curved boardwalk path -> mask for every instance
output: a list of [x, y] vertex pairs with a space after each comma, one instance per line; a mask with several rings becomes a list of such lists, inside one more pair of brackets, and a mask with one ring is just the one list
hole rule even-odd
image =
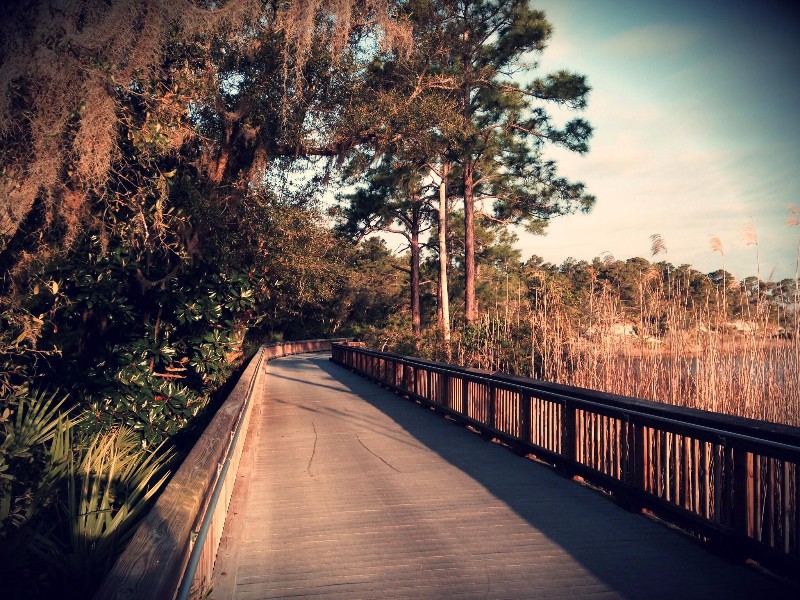
[[490, 442], [329, 362], [326, 355], [298, 355], [269, 362], [263, 400], [255, 411], [220, 549], [211, 597], [247, 599], [300, 597], [327, 598], [665, 598], [797, 598], [799, 593], [750, 567], [734, 564], [712, 555], [685, 536], [641, 515], [629, 513], [598, 493]]

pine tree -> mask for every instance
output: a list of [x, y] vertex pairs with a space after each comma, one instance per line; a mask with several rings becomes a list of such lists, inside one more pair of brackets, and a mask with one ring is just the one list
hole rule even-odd
[[475, 215], [507, 223], [524, 224], [535, 230], [541, 229], [547, 219], [579, 209], [588, 210], [595, 200], [584, 191], [584, 186], [559, 176], [555, 162], [546, 158], [542, 152], [549, 143], [581, 153], [587, 152], [591, 128], [584, 119], [573, 119], [561, 127], [553, 123], [544, 107], [554, 104], [576, 109], [584, 109], [589, 88], [584, 77], [564, 71], [536, 78], [524, 86], [520, 80], [529, 73], [524, 62], [543, 51], [553, 30], [542, 12], [531, 9], [525, 0], [484, 0], [480, 1], [440, 0], [411, 3], [410, 20], [417, 33], [421, 27], [430, 36], [447, 41], [444, 54], [431, 56], [428, 72], [428, 85], [433, 89], [446, 92], [455, 102], [461, 119], [461, 130], [449, 133], [448, 145], [460, 177], [464, 202], [465, 236], [465, 310], [467, 323], [473, 324], [478, 316], [475, 289]]

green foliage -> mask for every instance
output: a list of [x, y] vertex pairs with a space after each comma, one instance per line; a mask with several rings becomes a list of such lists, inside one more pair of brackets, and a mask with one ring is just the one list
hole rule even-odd
[[[18, 305], [9, 297], [0, 295], [0, 397], [11, 395], [22, 386], [26, 385], [31, 379], [36, 369], [37, 365], [58, 353], [57, 349], [42, 350], [39, 340], [42, 331], [47, 327], [53, 328], [46, 313], [36, 314]], [[33, 289], [34, 294], [52, 294], [52, 290], [58, 291], [58, 283], [53, 281], [48, 285], [34, 284]]]
[[65, 431], [73, 427], [78, 421], [61, 410], [66, 398], [57, 400], [55, 395], [46, 396], [43, 392], [31, 396], [25, 387], [16, 390], [3, 399], [0, 420], [2, 427], [2, 439], [0, 443], [0, 489], [2, 496], [0, 503], [0, 538], [6, 538], [29, 523], [35, 515], [48, 507], [52, 502], [53, 488], [64, 474], [68, 465], [68, 450], [64, 443]]
[[4, 409], [0, 419], [3, 434], [0, 438], [0, 573], [6, 584], [8, 598], [34, 598], [41, 597], [88, 598], [113, 563], [143, 512], [166, 479], [165, 468], [174, 455], [160, 448], [148, 451], [143, 448], [140, 436], [126, 427], [119, 427], [106, 434], [82, 435], [79, 430], [81, 420], [62, 410], [65, 400], [40, 393], [33, 395], [22, 388], [3, 400]]
[[68, 544], [56, 556], [57, 579], [73, 598], [85, 598], [90, 596], [110, 569], [119, 553], [134, 531], [134, 527], [154, 496], [165, 482], [169, 474], [165, 469], [174, 456], [160, 448], [149, 451], [143, 450], [139, 436], [127, 427], [120, 427], [107, 434], [97, 434], [74, 454], [70, 462], [67, 480], [67, 499], [64, 516], [69, 532]]

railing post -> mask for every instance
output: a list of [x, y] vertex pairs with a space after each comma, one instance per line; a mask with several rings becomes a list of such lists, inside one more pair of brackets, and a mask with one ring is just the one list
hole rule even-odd
[[449, 382], [450, 378], [449, 374], [442, 373], [440, 374], [441, 384], [441, 404], [449, 408]]
[[578, 445], [577, 433], [578, 429], [577, 420], [577, 411], [574, 404], [568, 401], [564, 401], [563, 405], [562, 442], [562, 452], [568, 464], [577, 462], [578, 458]]
[[468, 417], [469, 415], [469, 383], [468, 379], [465, 375], [462, 380], [462, 411], [463, 416]]
[[530, 394], [524, 393], [520, 393], [519, 416], [520, 429], [519, 436], [520, 440], [525, 444], [530, 444], [532, 439], [531, 436], [530, 424], [531, 418], [531, 398]]
[[496, 429], [496, 412], [497, 396], [496, 387], [491, 384], [488, 385], [489, 391], [489, 401], [488, 405], [487, 426], [492, 429]]
[[[800, 461], [796, 461], [794, 464], [795, 493], [794, 502], [795, 555], [796, 556], [800, 556]], [[788, 495], [788, 476], [787, 478], [787, 497]], [[789, 528], [787, 526], [787, 533]], [[787, 517], [787, 523], [789, 520]]]
[[426, 392], [425, 396], [428, 401], [433, 401], [433, 395], [431, 387], [432, 387], [432, 372], [429, 367], [426, 370], [426, 381], [427, 383], [426, 388]]
[[754, 517], [754, 489], [753, 482], [754, 478], [753, 459], [753, 454], [735, 445], [733, 452], [734, 504], [733, 524], [736, 531], [748, 537], [753, 537], [755, 528]]
[[645, 427], [641, 424], [633, 422], [629, 422], [628, 426], [633, 429], [633, 450], [629, 454], [633, 467], [633, 486], [637, 489], [643, 491], [647, 490], [650, 456], [649, 450], [645, 433]]

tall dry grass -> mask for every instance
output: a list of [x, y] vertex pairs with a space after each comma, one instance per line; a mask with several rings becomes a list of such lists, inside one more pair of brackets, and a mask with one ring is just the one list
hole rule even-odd
[[[463, 331], [455, 340], [455, 355], [461, 364], [531, 376], [544, 380], [800, 427], [800, 277], [795, 277], [793, 302], [778, 302], [763, 295], [760, 286], [755, 293], [734, 280], [717, 286], [709, 286], [701, 304], [686, 274], [664, 273], [654, 264], [640, 272], [636, 302], [624, 302], [617, 289], [606, 281], [597, 281], [593, 271], [589, 291], [578, 304], [567, 296], [559, 281], [543, 270], [533, 274], [534, 281], [525, 282], [536, 291], [525, 295], [520, 293], [484, 314], [478, 327]], [[659, 255], [663, 240], [654, 240], [654, 255]], [[712, 239], [712, 245], [724, 256], [720, 241]], [[731, 302], [737, 303], [737, 318], [733, 321]], [[800, 251], [798, 247], [798, 272], [800, 268]]]

